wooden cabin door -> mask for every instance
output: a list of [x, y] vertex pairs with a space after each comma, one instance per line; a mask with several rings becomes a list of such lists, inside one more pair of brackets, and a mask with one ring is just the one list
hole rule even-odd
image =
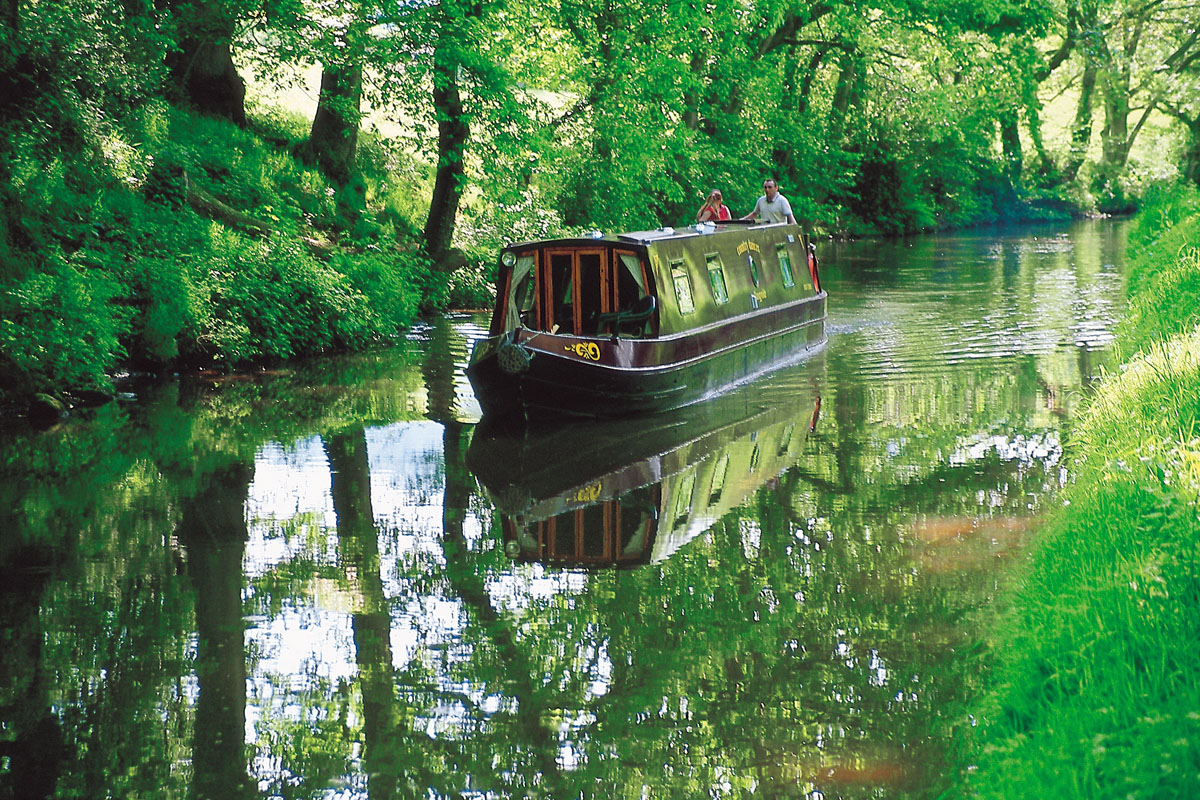
[[537, 523], [537, 538], [541, 557], [554, 561], [582, 564], [613, 564], [646, 562], [650, 557], [657, 521], [656, 509], [661, 492], [660, 485], [650, 488], [643, 487], [621, 497], [560, 514]]
[[598, 328], [598, 315], [612, 310], [612, 263], [607, 250], [600, 248], [590, 249], [547, 249], [543, 260], [542, 301], [539, 323], [543, 330], [576, 335], [596, 335]]

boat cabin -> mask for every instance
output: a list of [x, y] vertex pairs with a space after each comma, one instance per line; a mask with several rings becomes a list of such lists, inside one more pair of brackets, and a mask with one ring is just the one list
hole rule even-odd
[[497, 301], [489, 331], [494, 337], [520, 327], [559, 335], [652, 338], [719, 322], [766, 306], [779, 305], [815, 296], [820, 290], [815, 257], [794, 226], [779, 224], [756, 225], [726, 224], [628, 233], [593, 239], [569, 239], [522, 243], [502, 251]]

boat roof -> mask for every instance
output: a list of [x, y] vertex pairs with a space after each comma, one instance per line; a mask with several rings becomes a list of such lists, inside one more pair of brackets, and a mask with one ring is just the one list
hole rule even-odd
[[658, 241], [683, 239], [696, 237], [734, 230], [746, 231], [750, 229], [759, 230], [767, 228], [784, 226], [788, 223], [753, 223], [743, 224], [734, 223], [730, 224], [717, 224], [711, 227], [701, 224], [691, 225], [677, 229], [670, 226], [652, 230], [630, 232], [617, 234], [616, 239], [623, 241], [629, 241], [645, 244]]
[[641, 245], [648, 245], [659, 242], [680, 240], [733, 231], [761, 230], [771, 228], [788, 227], [789, 223], [740, 223], [735, 222], [718, 224], [712, 227], [698, 224], [676, 228], [667, 226], [649, 230], [556, 239], [525, 241], [510, 244], [503, 249], [520, 250], [551, 245], [583, 244], [605, 242], [610, 243], [631, 243]]

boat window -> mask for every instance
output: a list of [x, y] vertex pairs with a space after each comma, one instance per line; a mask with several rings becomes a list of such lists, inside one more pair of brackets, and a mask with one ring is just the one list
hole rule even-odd
[[786, 427], [780, 439], [779, 447], [777, 453], [778, 456], [785, 456], [790, 447], [792, 438], [794, 432], [795, 424], [793, 423]]
[[514, 279], [518, 273], [524, 272], [516, 286], [513, 295], [513, 303], [523, 324], [532, 322], [530, 315], [534, 308], [536, 299], [535, 282], [532, 266], [534, 260], [532, 256], [528, 256], [519, 260], [517, 269], [514, 273]]
[[709, 505], [713, 504], [719, 501], [724, 489], [729, 463], [729, 457], [728, 453], [723, 453], [714, 468], [711, 486], [709, 496]]
[[617, 550], [618, 556], [624, 560], [641, 556], [647, 549], [647, 537], [657, 515], [657, 500], [650, 487], [642, 487], [623, 495], [618, 502], [619, 538]]
[[794, 286], [794, 279], [791, 268], [790, 257], [787, 251], [785, 244], [776, 244], [776, 251], [778, 255], [782, 277], [784, 286], [789, 288]]
[[613, 544], [612, 513], [612, 502], [607, 502], [585, 507], [578, 512], [578, 536], [577, 553], [585, 560], [597, 560], [611, 557]]
[[728, 302], [729, 298], [720, 257], [718, 253], [712, 253], [705, 256], [709, 273], [710, 283], [715, 300], [719, 305]]
[[638, 299], [648, 293], [645, 284], [641, 263], [635, 254], [620, 252], [619, 257], [623, 269], [619, 271], [618, 284], [618, 295], [621, 302], [618, 308], [624, 308], [630, 306]]
[[[644, 302], [649, 296], [646, 286], [646, 278], [641, 260], [634, 253], [614, 251], [614, 272], [612, 308], [619, 312], [632, 312], [644, 306]], [[617, 325], [617, 333], [627, 333], [631, 335], [644, 336], [647, 330], [655, 329], [653, 319], [645, 319], [636, 330], [627, 325]], [[602, 316], [600, 327], [601, 331], [606, 329]]]
[[672, 528], [677, 528], [686, 524], [691, 513], [692, 507], [692, 494], [695, 487], [696, 473], [694, 469], [680, 479], [676, 489], [676, 505], [673, 519]]
[[690, 277], [685, 269], [683, 259], [670, 262], [671, 273], [680, 314], [686, 314], [694, 312], [695, 308]]
[[556, 557], [573, 557], [576, 552], [575, 512], [573, 511], [558, 516], [550, 520], [550, 535], [551, 551], [550, 555]]
[[757, 287], [760, 283], [760, 274], [758, 260], [754, 251], [747, 252], [748, 265], [752, 282]]

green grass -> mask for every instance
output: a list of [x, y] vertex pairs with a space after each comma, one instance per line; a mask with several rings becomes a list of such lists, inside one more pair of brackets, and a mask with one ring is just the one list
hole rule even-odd
[[981, 798], [1179, 798], [1200, 796], [1200, 564], [1200, 333], [1194, 324], [1198, 310], [1196, 249], [1177, 246], [1195, 231], [1195, 191], [1181, 191], [1144, 213], [1131, 237], [1135, 262], [1130, 280], [1132, 316], [1120, 333], [1124, 353], [1142, 348], [1101, 385], [1070, 435], [1073, 481], [1064, 493], [1067, 503], [1044, 533], [995, 638], [994, 690], [983, 705], [961, 794]]
[[1118, 332], [1122, 352], [1135, 353], [1153, 342], [1193, 330], [1200, 321], [1200, 189], [1191, 187], [1172, 191], [1157, 190], [1148, 194], [1130, 236], [1130, 246], [1135, 258], [1129, 280], [1130, 299], [1127, 318]]

